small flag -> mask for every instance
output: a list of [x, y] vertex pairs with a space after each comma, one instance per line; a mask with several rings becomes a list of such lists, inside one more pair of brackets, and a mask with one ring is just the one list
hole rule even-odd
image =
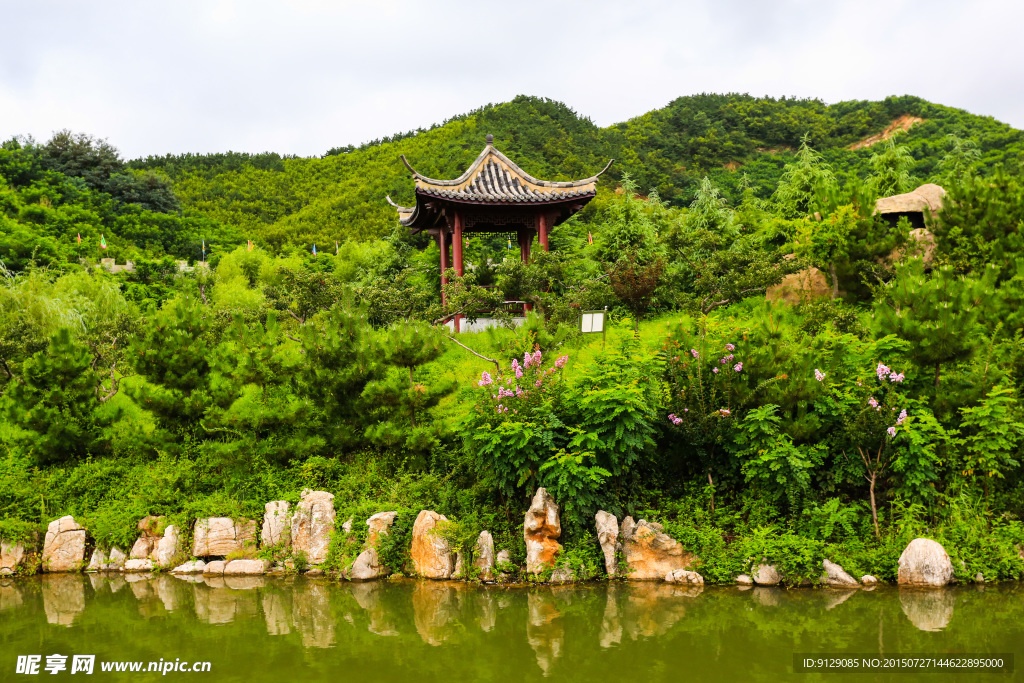
[[589, 244], [593, 244], [593, 240], [592, 233], [588, 231], [588, 242]]
[[205, 261], [205, 252], [206, 254], [205, 246], [205, 239], [203, 239], [202, 242], [202, 259], [204, 263]]
[[335, 243], [336, 247], [336, 257], [339, 253], [339, 249], [338, 242], [336, 239]]
[[314, 242], [312, 249], [312, 255], [316, 256], [317, 254], [315, 243]]
[[251, 240], [247, 240], [247, 251], [251, 252], [253, 248], [253, 244]]
[[81, 239], [80, 233], [77, 233], [77, 243], [80, 244], [81, 244], [82, 240]]
[[107, 249], [107, 245], [104, 237], [102, 233], [101, 235], [100, 246], [103, 250]]
[[511, 240], [509, 236], [508, 241], [508, 250], [511, 250], [512, 246], [511, 245]]

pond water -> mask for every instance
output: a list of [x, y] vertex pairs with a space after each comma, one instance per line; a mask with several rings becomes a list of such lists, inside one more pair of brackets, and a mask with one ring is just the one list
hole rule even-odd
[[[41, 655], [40, 677], [79, 680], [81, 673], [71, 674], [73, 655], [95, 655], [94, 675], [101, 679], [378, 682], [441, 681], [633, 681], [920, 680], [1023, 680], [1023, 673], [793, 673], [794, 653], [1015, 653], [1024, 653], [1024, 588], [1018, 585], [919, 591], [880, 587], [870, 592], [815, 589], [681, 587], [658, 583], [516, 588], [405, 580], [358, 584], [299, 578], [179, 578], [171, 576], [46, 575], [29, 579], [0, 580], [0, 681], [34, 679], [16, 674], [18, 655]], [[162, 661], [210, 661], [209, 673], [102, 673], [103, 661]], [[49, 655], [68, 655], [67, 669], [53, 676], [44, 670]]]

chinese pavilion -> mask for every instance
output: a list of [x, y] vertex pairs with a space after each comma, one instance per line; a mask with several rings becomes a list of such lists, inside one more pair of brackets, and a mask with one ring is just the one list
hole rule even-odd
[[387, 201], [397, 209], [401, 225], [410, 228], [413, 234], [425, 231], [439, 243], [442, 286], [446, 283], [445, 270], [453, 267], [457, 274], [463, 275], [463, 236], [471, 233], [516, 234], [522, 260], [529, 263], [531, 245], [536, 235], [542, 249], [548, 251], [548, 233], [579, 210], [596, 195], [596, 180], [611, 166], [612, 160], [596, 175], [581, 180], [560, 182], [538, 180], [524, 171], [493, 146], [493, 135], [487, 135], [485, 148], [469, 168], [458, 178], [451, 180], [440, 180], [429, 178], [417, 172], [403, 154], [400, 159], [410, 171], [415, 182], [415, 207], [398, 206], [387, 196]]

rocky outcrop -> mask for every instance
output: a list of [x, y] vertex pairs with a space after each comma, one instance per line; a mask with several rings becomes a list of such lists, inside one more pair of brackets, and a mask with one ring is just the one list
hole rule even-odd
[[156, 567], [166, 568], [172, 566], [181, 553], [181, 540], [178, 528], [174, 525], [168, 525], [164, 531], [163, 536], [159, 538], [155, 544], [150, 557]]
[[616, 551], [619, 546], [619, 525], [616, 517], [610, 513], [600, 510], [595, 516], [598, 538], [604, 558], [607, 575], [612, 578], [616, 577], [617, 567]]
[[240, 551], [247, 547], [254, 547], [256, 539], [255, 521], [241, 518], [237, 522], [229, 518], [220, 517], [197, 519], [195, 526], [192, 556], [199, 557], [225, 556], [231, 553]]
[[907, 245], [893, 250], [888, 257], [888, 262], [893, 263], [902, 260], [905, 255], [921, 257], [925, 266], [931, 266], [934, 262], [937, 243], [934, 234], [926, 228], [916, 228], [909, 231]]
[[742, 574], [737, 576], [735, 580], [738, 585], [745, 586], [749, 586], [754, 584], [753, 580], [748, 574]]
[[792, 305], [800, 304], [815, 298], [825, 298], [831, 296], [832, 290], [828, 279], [825, 274], [815, 267], [810, 267], [788, 275], [784, 276], [780, 283], [767, 288], [765, 298], [770, 301], [783, 301]]
[[160, 528], [163, 518], [155, 516], [148, 516], [139, 521], [136, 528], [140, 531], [140, 535], [130, 551], [129, 556], [129, 560], [136, 560], [149, 559], [154, 548], [160, 537]]
[[237, 559], [226, 563], [223, 568], [223, 574], [227, 576], [231, 575], [240, 576], [263, 575], [270, 568], [270, 561], [266, 560], [250, 559]]
[[433, 579], [450, 579], [454, 571], [454, 558], [447, 540], [441, 535], [438, 527], [441, 522], [447, 522], [447, 518], [433, 511], [424, 510], [419, 513], [414, 523], [411, 556], [415, 572], [423, 577]]
[[369, 529], [365, 548], [355, 560], [348, 573], [348, 579], [359, 581], [366, 581], [384, 577], [390, 574], [391, 570], [383, 565], [378, 550], [380, 537], [387, 534], [397, 515], [396, 511], [376, 513], [365, 521]]
[[677, 569], [669, 572], [665, 576], [665, 581], [669, 583], [700, 585], [704, 585], [704, 579], [698, 572]]
[[125, 564], [128, 558], [125, 552], [114, 545], [108, 552], [104, 569], [106, 571], [122, 571]]
[[752, 569], [754, 569], [751, 575], [752, 580], [758, 585], [767, 586], [774, 586], [779, 584], [782, 580], [781, 576], [774, 565], [760, 564]]
[[177, 574], [183, 574], [187, 575], [194, 574], [203, 574], [207, 563], [202, 560], [196, 560], [194, 561], [187, 562], [172, 569], [170, 573]]
[[20, 543], [0, 542], [0, 576], [8, 576], [13, 575], [24, 560], [25, 554], [25, 550], [24, 545]]
[[202, 572], [204, 576], [219, 576], [223, 575], [226, 562], [217, 560], [209, 562], [205, 565]]
[[891, 214], [922, 213], [928, 212], [934, 214], [942, 210], [946, 192], [940, 185], [928, 183], [920, 186], [911, 192], [877, 199], [876, 203], [875, 212], [882, 215]]
[[625, 561], [628, 566], [628, 579], [633, 580], [663, 580], [666, 574], [675, 570], [682, 570], [695, 559], [693, 555], [687, 552], [679, 542], [664, 533], [661, 525], [644, 520], [634, 523], [631, 517], [627, 517], [623, 522], [621, 529], [622, 549]]
[[839, 565], [825, 558], [822, 563], [825, 571], [822, 582], [829, 586], [841, 588], [844, 587], [858, 587], [858, 582]]
[[129, 573], [133, 572], [138, 573], [149, 572], [154, 569], [154, 564], [152, 560], [148, 558], [146, 559], [130, 559], [125, 562], [124, 567], [124, 572]]
[[93, 552], [89, 563], [84, 570], [87, 572], [97, 572], [102, 571], [106, 563], [106, 553], [102, 549], [96, 548]]
[[899, 558], [898, 569], [898, 584], [902, 586], [940, 587], [949, 584], [953, 577], [953, 568], [950, 558], [942, 546], [934, 540], [922, 538], [916, 538], [908, 545]]
[[875, 576], [871, 575], [863, 575], [861, 578], [861, 583], [866, 586], [872, 586], [877, 584], [878, 580]]
[[287, 549], [290, 545], [291, 531], [290, 504], [286, 501], [273, 501], [265, 504], [265, 511], [261, 531], [261, 547], [280, 546]]
[[524, 523], [524, 538], [526, 546], [526, 568], [529, 573], [538, 574], [554, 566], [556, 556], [563, 548], [557, 540], [561, 533], [559, 509], [554, 500], [544, 488], [538, 488], [526, 513]]
[[296, 510], [291, 520], [290, 534], [293, 552], [303, 552], [309, 564], [318, 565], [325, 561], [332, 531], [335, 523], [334, 496], [327, 492], [304, 489]]
[[48, 526], [44, 542], [42, 557], [42, 567], [45, 572], [59, 572], [78, 571], [82, 568], [85, 561], [85, 552], [87, 536], [86, 530], [74, 520], [71, 515], [52, 521]]
[[479, 579], [486, 582], [493, 581], [495, 577], [495, 555], [493, 539], [492, 535], [486, 530], [481, 532], [475, 544], [473, 564]]

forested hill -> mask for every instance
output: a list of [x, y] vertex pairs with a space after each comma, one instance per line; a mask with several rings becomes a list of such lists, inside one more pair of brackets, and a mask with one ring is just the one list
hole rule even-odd
[[[867, 176], [870, 158], [880, 147], [862, 144], [897, 126], [910, 128], [900, 140], [916, 161], [911, 174], [922, 181], [935, 178], [937, 165], [957, 138], [975, 144], [980, 153], [975, 170], [985, 176], [999, 163], [1018, 173], [1024, 153], [1024, 133], [998, 121], [908, 96], [889, 98], [880, 102], [856, 101], [827, 105], [818, 100], [753, 98], [749, 96], [705, 94], [678, 98], [666, 106], [604, 129], [557, 101], [521, 96], [508, 103], [490, 105], [431, 127], [360, 145], [331, 149], [321, 158], [283, 157], [275, 153], [183, 155], [121, 161], [111, 145], [64, 133], [31, 150], [12, 138], [0, 150], [0, 172], [7, 190], [5, 211], [10, 224], [0, 234], [0, 258], [15, 268], [36, 252], [38, 262], [75, 262], [85, 254], [137, 259], [165, 255], [198, 260], [203, 244], [216, 255], [248, 240], [273, 250], [379, 237], [394, 229], [396, 215], [383, 196], [411, 204], [413, 187], [398, 155], [405, 154], [419, 171], [438, 178], [455, 177], [469, 165], [483, 147], [486, 133], [495, 134], [495, 145], [534, 176], [556, 180], [585, 177], [601, 169], [608, 158], [617, 159], [600, 190], [608, 191], [628, 172], [643, 193], [655, 188], [662, 199], [676, 206], [687, 206], [705, 175], [736, 205], [743, 183], [751, 183], [760, 197], [769, 197], [805, 133], [842, 181], [844, 175]], [[111, 248], [99, 253], [101, 234]]]
[[382, 235], [394, 224], [394, 211], [382, 199], [388, 193], [398, 202], [412, 203], [412, 185], [398, 155], [405, 154], [420, 172], [438, 178], [457, 177], [482, 149], [486, 133], [495, 134], [496, 146], [536, 177], [562, 180], [587, 176], [599, 170], [609, 157], [617, 160], [610, 174], [615, 181], [628, 172], [642, 189], [656, 188], [661, 197], [676, 205], [688, 204], [702, 176], [707, 175], [732, 199], [737, 199], [740, 181], [745, 175], [763, 197], [771, 193], [804, 133], [837, 171], [866, 175], [871, 146], [850, 150], [855, 143], [882, 132], [896, 120], [920, 120], [903, 139], [917, 161], [913, 175], [927, 180], [947, 149], [947, 134], [976, 140], [982, 153], [981, 168], [1019, 159], [1024, 150], [1024, 133], [997, 121], [911, 97], [892, 97], [880, 102], [856, 101], [827, 105], [819, 100], [753, 98], [749, 96], [708, 94], [678, 98], [665, 107], [603, 129], [559, 102], [523, 95], [508, 103], [487, 106], [441, 125], [362, 145], [331, 150], [322, 159], [284, 158], [276, 154], [249, 155], [233, 154], [165, 156], [131, 162], [133, 168], [162, 170], [169, 175], [186, 209], [238, 227], [248, 237], [275, 247]]

